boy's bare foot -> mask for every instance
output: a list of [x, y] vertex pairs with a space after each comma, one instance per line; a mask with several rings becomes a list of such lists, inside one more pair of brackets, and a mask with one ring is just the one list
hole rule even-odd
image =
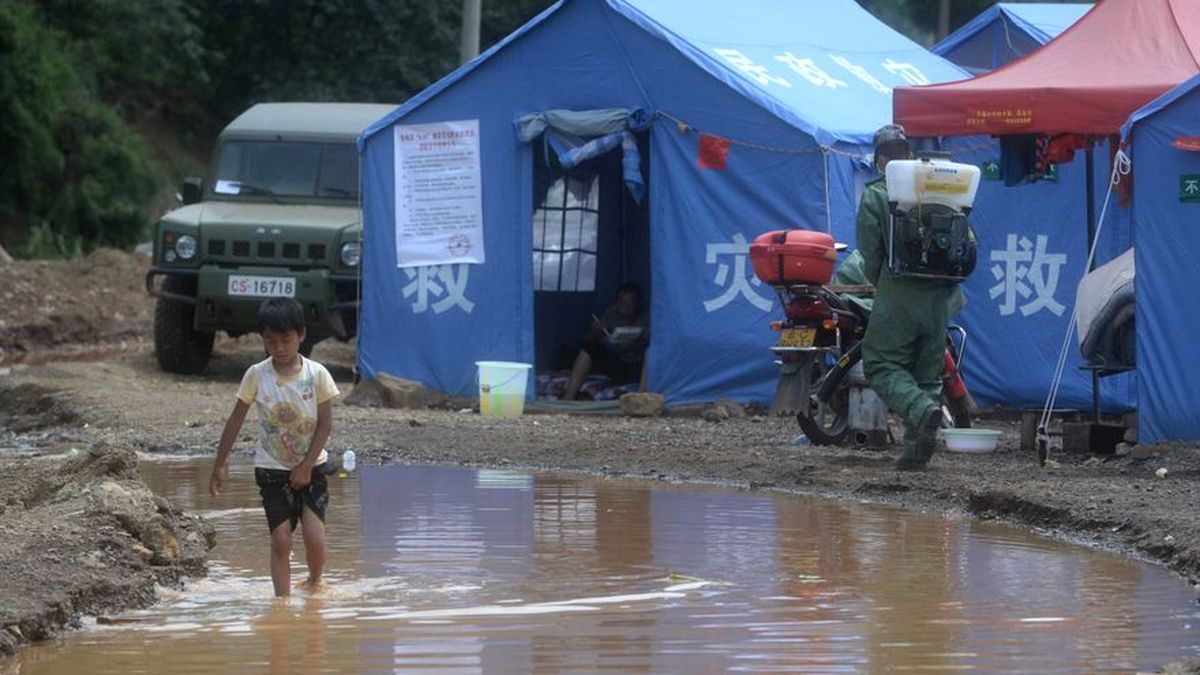
[[322, 579], [318, 579], [314, 580], [309, 578], [302, 581], [295, 585], [297, 589], [313, 593], [317, 593], [325, 590], [328, 588], [328, 584]]

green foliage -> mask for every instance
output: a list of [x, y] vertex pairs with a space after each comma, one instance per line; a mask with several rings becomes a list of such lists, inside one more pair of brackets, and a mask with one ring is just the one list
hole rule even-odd
[[0, 3], [0, 149], [0, 192], [7, 197], [0, 200], [0, 217], [6, 224], [19, 223], [28, 212], [44, 212], [53, 201], [52, 195], [41, 187], [54, 183], [62, 171], [64, 160], [54, 138], [53, 125], [72, 92], [77, 88], [74, 72], [59, 50], [55, 36], [40, 28], [32, 7], [21, 3]]
[[14, 255], [24, 258], [49, 259], [63, 259], [78, 258], [84, 255], [82, 240], [76, 235], [72, 233], [68, 234], [58, 233], [45, 221], [34, 224], [28, 231], [19, 249], [12, 251]]
[[[254, 102], [291, 100], [401, 103], [458, 66], [462, 2], [443, 0], [206, 0], [202, 19], [210, 70], [213, 80], [210, 115], [224, 124]], [[504, 37], [548, 6], [553, 0], [484, 0], [481, 24], [481, 50]]]
[[202, 99], [207, 93], [207, 72], [204, 67], [205, 45], [199, 20], [201, 7], [193, 0], [87, 0], [39, 0], [38, 5], [45, 20], [66, 38], [67, 52], [92, 93], [111, 106], [128, 121], [165, 109], [178, 120], [200, 113]]
[[[458, 66], [461, 2], [443, 0], [17, 0], [1, 0], [0, 5], [0, 242], [27, 257], [79, 255], [99, 246], [129, 246], [146, 234], [150, 209], [176, 177], [150, 159], [150, 143], [143, 134], [171, 134], [172, 146], [189, 146], [203, 154], [220, 128], [254, 102], [277, 100], [401, 102]], [[486, 0], [481, 29], [484, 49], [548, 6], [551, 0]], [[176, 166], [191, 162], [161, 151]]]
[[110, 109], [93, 101], [84, 101], [68, 108], [60, 119], [57, 131], [59, 143], [66, 159], [61, 193], [47, 220], [61, 233], [72, 233], [86, 251], [105, 245], [125, 247], [135, 244], [146, 234], [148, 222], [148, 205], [157, 190], [159, 179], [158, 172], [148, 159], [143, 141]]
[[223, 120], [229, 120], [253, 102], [279, 100], [401, 102], [456, 66], [458, 26], [454, 15], [458, 4], [437, 0], [388, 1], [384, 0], [207, 0], [205, 31], [215, 80], [212, 113]]
[[102, 245], [127, 246], [143, 235], [148, 220], [147, 206], [158, 186], [158, 172], [147, 159], [142, 141], [111, 108], [97, 100], [83, 83], [85, 78], [70, 58], [65, 34], [47, 27], [35, 6], [18, 0], [0, 5], [0, 147], [7, 149], [0, 157], [0, 220], [7, 230], [20, 228], [28, 233], [16, 251], [25, 256], [70, 255]]
[[[927, 47], [931, 46], [944, 36], [938, 34], [938, 26], [939, 0], [857, 0], [860, 4], [882, 21], [913, 40]], [[993, 4], [995, 0], [951, 0], [950, 5], [950, 31], [953, 31]]]
[[490, 45], [499, 41], [546, 9], [553, 3], [549, 0], [506, 0], [502, 2], [484, 0], [481, 15], [481, 52]]
[[55, 120], [55, 143], [62, 162], [60, 171], [53, 182], [57, 189], [49, 192], [55, 200], [45, 208], [28, 212], [32, 225], [25, 240], [15, 251], [23, 257], [74, 257], [103, 246], [130, 247], [145, 237], [148, 224], [148, 205], [159, 187], [159, 173], [147, 158], [143, 142], [112, 110], [92, 100], [82, 99], [70, 103]]

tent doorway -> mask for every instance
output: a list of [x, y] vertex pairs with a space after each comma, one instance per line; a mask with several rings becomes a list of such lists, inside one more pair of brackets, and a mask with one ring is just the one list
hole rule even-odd
[[[589, 325], [615, 301], [618, 289], [624, 282], [636, 282], [642, 289], [643, 311], [649, 312], [649, 183], [640, 203], [633, 198], [623, 181], [622, 152], [619, 147], [565, 171], [548, 164], [544, 153], [534, 151], [532, 240], [534, 304], [534, 334], [537, 395], [540, 399], [557, 399], [566, 385], [567, 377]], [[620, 394], [615, 384], [597, 377], [581, 390], [580, 399], [612, 398]], [[648, 133], [636, 134], [642, 161], [642, 179], [648, 178]]]

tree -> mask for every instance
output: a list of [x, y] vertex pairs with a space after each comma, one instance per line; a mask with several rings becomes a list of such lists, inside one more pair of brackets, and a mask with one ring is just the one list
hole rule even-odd
[[102, 245], [131, 245], [146, 231], [147, 206], [157, 187], [158, 175], [147, 159], [141, 139], [107, 106], [95, 98], [84, 84], [86, 79], [71, 60], [67, 36], [49, 26], [36, 7], [25, 0], [13, 0], [0, 6], [0, 121], [0, 191], [0, 222], [6, 242], [14, 241], [18, 231], [26, 241], [16, 252], [26, 255], [68, 255]]
[[945, 35], [939, 35], [939, 16], [943, 2], [949, 6], [948, 30], [953, 31], [993, 4], [996, 0], [954, 0], [953, 4], [945, 0], [857, 0], [858, 3], [882, 21], [913, 40], [927, 47], [931, 46]]
[[62, 171], [64, 160], [54, 137], [54, 123], [65, 107], [72, 91], [77, 89], [77, 80], [71, 65], [59, 50], [55, 36], [40, 26], [32, 5], [18, 2], [0, 5], [0, 144], [5, 150], [0, 156], [0, 193], [7, 197], [0, 201], [0, 232], [7, 243], [15, 240], [14, 233], [28, 228], [29, 214], [45, 212], [52, 203], [51, 194], [41, 187], [54, 183]]
[[379, 0], [208, 0], [204, 28], [210, 70], [215, 76], [208, 110], [218, 121], [227, 121], [254, 102], [281, 100], [401, 102], [438, 77], [450, 71], [457, 63], [457, 4], [434, 0], [391, 2]]
[[[209, 71], [214, 75], [209, 110], [213, 119], [227, 121], [254, 102], [282, 100], [349, 101], [400, 103], [457, 67], [462, 3], [438, 0], [207, 0], [202, 24]], [[552, 4], [547, 0], [484, 1], [481, 24], [481, 47], [485, 49]]]
[[135, 124], [147, 116], [166, 110], [175, 120], [185, 120], [195, 115], [200, 108], [196, 105], [207, 91], [208, 74], [204, 66], [203, 36], [198, 20], [200, 7], [192, 0], [87, 0], [38, 0], [43, 20], [66, 38], [66, 52], [88, 90], [111, 107], [126, 120]]

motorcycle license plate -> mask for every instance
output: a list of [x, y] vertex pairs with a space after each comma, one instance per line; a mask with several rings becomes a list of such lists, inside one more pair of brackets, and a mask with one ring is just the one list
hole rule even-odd
[[781, 332], [777, 347], [805, 348], [812, 347], [814, 343], [816, 330], [813, 328], [783, 328]]

